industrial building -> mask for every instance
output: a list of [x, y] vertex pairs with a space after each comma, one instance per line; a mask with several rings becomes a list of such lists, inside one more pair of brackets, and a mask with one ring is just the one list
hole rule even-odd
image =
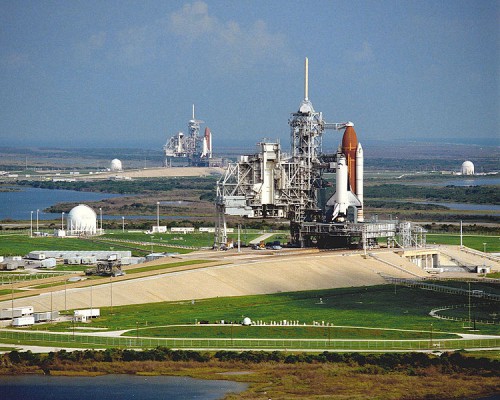
[[[336, 247], [349, 247], [355, 244], [366, 249], [377, 244], [378, 238], [387, 238], [388, 246], [399, 245], [404, 247], [425, 245], [425, 231], [411, 222], [389, 221], [365, 221], [363, 207], [363, 168], [364, 162], [363, 147], [359, 144], [353, 122], [329, 123], [324, 120], [322, 113], [315, 110], [308, 96], [308, 62], [307, 57], [305, 63], [304, 96], [297, 112], [292, 113], [288, 122], [290, 129], [290, 154], [283, 153], [279, 142], [263, 142], [259, 144], [259, 153], [241, 156], [238, 162], [229, 164], [223, 176], [217, 183], [215, 247], [222, 248], [228, 245], [226, 215], [242, 216], [248, 218], [270, 218], [285, 219], [289, 220], [291, 242], [294, 246], [303, 247], [316, 246], [325, 248]], [[323, 152], [322, 138], [326, 130], [343, 130], [343, 138], [336, 152]], [[327, 174], [336, 174], [335, 185], [327, 179]], [[332, 196], [328, 193], [330, 187], [336, 187]]]

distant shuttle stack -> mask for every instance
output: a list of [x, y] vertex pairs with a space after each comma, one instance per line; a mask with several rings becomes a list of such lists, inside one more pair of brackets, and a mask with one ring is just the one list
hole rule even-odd
[[206, 126], [204, 133], [202, 149], [201, 158], [212, 158], [212, 135], [210, 129]]
[[364, 220], [363, 215], [363, 149], [357, 138], [353, 123], [349, 122], [345, 124], [345, 131], [342, 139], [342, 143], [337, 153], [336, 174], [336, 190], [334, 195], [328, 201], [326, 205], [333, 208], [332, 221], [341, 222], [346, 220], [349, 206], [356, 208], [357, 221], [361, 222]]

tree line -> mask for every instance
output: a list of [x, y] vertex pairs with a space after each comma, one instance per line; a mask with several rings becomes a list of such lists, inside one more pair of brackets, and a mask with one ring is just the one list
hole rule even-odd
[[142, 361], [177, 362], [192, 362], [205, 363], [213, 361], [227, 362], [293, 364], [302, 363], [340, 363], [364, 367], [371, 366], [379, 368], [383, 371], [396, 371], [431, 367], [435, 367], [446, 373], [474, 371], [474, 375], [497, 376], [500, 371], [500, 361], [495, 359], [479, 358], [468, 356], [459, 352], [444, 352], [440, 356], [423, 353], [388, 353], [372, 354], [323, 352], [318, 354], [306, 353], [291, 353], [276, 351], [269, 352], [261, 351], [229, 351], [223, 350], [214, 352], [186, 350], [173, 350], [162, 346], [151, 349], [137, 350], [113, 348], [102, 350], [77, 350], [69, 352], [62, 350], [45, 354], [15, 351], [0, 356], [0, 367], [7, 368], [14, 366], [21, 367], [37, 366], [46, 372], [55, 367], [60, 368], [66, 364], [69, 366], [73, 363], [82, 364], [105, 362], [103, 363]]

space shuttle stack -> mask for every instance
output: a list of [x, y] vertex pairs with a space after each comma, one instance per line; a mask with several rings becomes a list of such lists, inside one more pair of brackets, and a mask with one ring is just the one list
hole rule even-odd
[[341, 145], [337, 154], [336, 179], [336, 192], [328, 202], [327, 205], [333, 207], [333, 214], [332, 219], [336, 220], [340, 222], [344, 220], [347, 214], [347, 210], [349, 206], [354, 206], [357, 210], [357, 221], [362, 223], [364, 219], [363, 210], [363, 150], [361, 144], [358, 142], [354, 126], [352, 122], [346, 123]]
[[208, 158], [212, 158], [212, 135], [210, 130], [207, 126], [205, 129], [203, 141], [202, 156], [203, 157]]

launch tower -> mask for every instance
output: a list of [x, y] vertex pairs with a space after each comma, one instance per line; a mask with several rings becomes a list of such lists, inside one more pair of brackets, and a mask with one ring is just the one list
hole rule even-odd
[[165, 157], [164, 162], [164, 166], [168, 167], [172, 165], [172, 159], [177, 158], [184, 158], [190, 166], [209, 166], [212, 155], [212, 135], [210, 129], [206, 127], [203, 136], [200, 136], [200, 125], [205, 122], [195, 118], [195, 107], [193, 103], [192, 110], [192, 117], [188, 122], [188, 135], [178, 131], [177, 135], [171, 137], [163, 147]]
[[[263, 142], [258, 144], [259, 150], [257, 154], [241, 156], [239, 162], [230, 164], [217, 184], [216, 210], [217, 214], [215, 246], [219, 247], [227, 243], [226, 215], [243, 216], [249, 218], [285, 218], [289, 220], [291, 241], [295, 246], [344, 247], [357, 243], [365, 248], [381, 237], [389, 238], [388, 242], [396, 242], [399, 230], [396, 221], [364, 222], [363, 201], [363, 149], [359, 142], [352, 122], [328, 123], [324, 121], [322, 113], [315, 110], [308, 96], [308, 61], [306, 57], [305, 64], [304, 98], [297, 112], [291, 114], [289, 121], [291, 146], [289, 155], [282, 153], [280, 142]], [[323, 135], [326, 129], [344, 130], [341, 144], [336, 153], [325, 153], [321, 152]], [[422, 230], [406, 225], [404, 243], [425, 243]], [[326, 173], [336, 173], [335, 192], [327, 201], [327, 189], [333, 185], [324, 178]]]

